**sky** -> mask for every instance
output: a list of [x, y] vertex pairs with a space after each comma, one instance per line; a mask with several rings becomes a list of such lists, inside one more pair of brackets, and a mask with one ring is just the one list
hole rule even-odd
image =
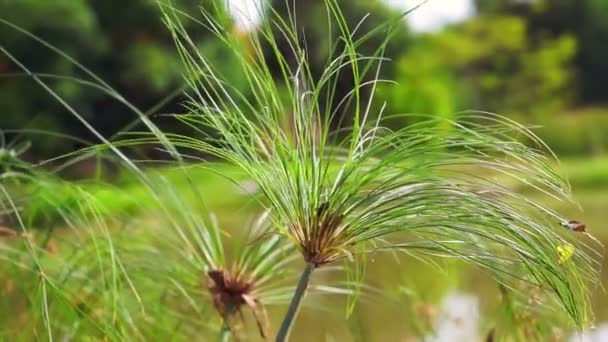
[[420, 5], [419, 7], [407, 15], [406, 19], [409, 26], [416, 32], [430, 32], [438, 30], [448, 24], [464, 20], [474, 15], [475, 11], [474, 0], [427, 0], [426, 2], [423, 0], [383, 0], [391, 6], [405, 11]]
[[[447, 24], [461, 21], [473, 15], [475, 10], [473, 0], [426, 0], [384, 0], [390, 6], [404, 11], [420, 5], [422, 5], [406, 17], [407, 23], [415, 32], [430, 32], [438, 30]], [[254, 30], [262, 18], [259, 0], [227, 0], [229, 12], [235, 18], [238, 29], [242, 31]]]
[[234, 18], [238, 30], [245, 32], [255, 29], [260, 22], [262, 18], [261, 2], [257, 0], [227, 0], [229, 14]]

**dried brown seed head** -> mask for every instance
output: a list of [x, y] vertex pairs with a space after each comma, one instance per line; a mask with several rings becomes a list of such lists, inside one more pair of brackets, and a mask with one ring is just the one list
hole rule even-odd
[[266, 314], [262, 304], [252, 293], [254, 285], [253, 281], [245, 278], [239, 277], [226, 270], [221, 269], [213, 270], [207, 272], [207, 287], [211, 294], [215, 308], [229, 326], [234, 315], [241, 312], [242, 307], [245, 305], [251, 309], [255, 317], [259, 329], [260, 335], [265, 339], [267, 335], [267, 321]]
[[0, 238], [3, 238], [14, 237], [18, 235], [18, 233], [14, 230], [7, 227], [0, 226]]
[[577, 232], [585, 232], [586, 230], [586, 224], [580, 221], [574, 220], [569, 220], [571, 221], [559, 223], [563, 226], [563, 227], [569, 230]]

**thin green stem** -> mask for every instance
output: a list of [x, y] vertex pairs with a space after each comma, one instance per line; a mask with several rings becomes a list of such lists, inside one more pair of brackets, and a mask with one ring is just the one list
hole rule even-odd
[[307, 263], [305, 268], [301, 276], [293, 297], [289, 307], [278, 332], [276, 339], [277, 342], [285, 342], [289, 336], [290, 332], [300, 308], [302, 300], [304, 297], [310, 282], [311, 275], [315, 268], [314, 263]]
[[230, 338], [232, 334], [231, 330], [227, 321], [224, 321], [222, 328], [220, 331], [219, 336], [219, 342], [226, 342], [230, 341]]

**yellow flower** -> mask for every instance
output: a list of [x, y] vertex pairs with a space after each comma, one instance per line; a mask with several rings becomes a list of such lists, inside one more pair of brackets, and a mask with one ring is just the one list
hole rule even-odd
[[564, 245], [557, 246], [557, 251], [559, 258], [559, 264], [563, 264], [569, 260], [571, 259], [575, 252], [575, 247], [570, 244], [566, 244]]

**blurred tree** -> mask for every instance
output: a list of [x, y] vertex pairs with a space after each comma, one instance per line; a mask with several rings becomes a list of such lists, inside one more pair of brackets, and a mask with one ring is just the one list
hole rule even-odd
[[[0, 0], [0, 18], [9, 21], [51, 43], [90, 69], [115, 88], [128, 100], [143, 109], [149, 108], [182, 84], [182, 64], [159, 14], [154, 0], [106, 0], [102, 1], [80, 0]], [[60, 104], [28, 77], [6, 56], [0, 55], [0, 130], [29, 128], [66, 133], [81, 138], [92, 137]], [[44, 80], [98, 130], [105, 135], [111, 135], [136, 118], [128, 109], [98, 91], [66, 79], [48, 78]], [[0, 29], [0, 44], [34, 72], [85, 78], [84, 74], [66, 60], [30, 38], [3, 24]], [[296, 1], [298, 18], [313, 66], [313, 74], [320, 75], [330, 52], [330, 44], [338, 33], [329, 31], [326, 9], [322, 0]], [[236, 88], [243, 89], [248, 85], [235, 66], [236, 62], [220, 43], [204, 28], [190, 20], [183, 20], [190, 34], [197, 42], [202, 53], [214, 63], [214, 70], [230, 79]], [[371, 1], [358, 0], [341, 4], [352, 28], [369, 13], [373, 13], [360, 25], [359, 34], [363, 35], [397, 15], [379, 0]], [[30, 152], [40, 155], [57, 154], [75, 147], [68, 141], [28, 135], [34, 147]], [[211, 10], [225, 1], [174, 0], [170, 2], [189, 15], [198, 16], [200, 5], [206, 10]], [[403, 51], [408, 37], [406, 27], [402, 26], [396, 31], [395, 44], [389, 45], [386, 55], [396, 57]], [[335, 98], [339, 99], [351, 90], [353, 85], [346, 72]], [[370, 54], [381, 44], [384, 37], [379, 35], [367, 42], [364, 52]], [[164, 111], [182, 111], [178, 99], [164, 106]], [[278, 12], [287, 16], [284, 0], [273, 0]], [[288, 51], [285, 43], [280, 49]], [[386, 73], [390, 73], [390, 67], [387, 63]]]
[[536, 44], [541, 44], [544, 40], [558, 37], [567, 34], [572, 35], [578, 43], [578, 48], [575, 60], [579, 77], [580, 89], [579, 98], [581, 102], [589, 102], [604, 103], [608, 102], [608, 97], [603, 89], [608, 80], [608, 30], [608, 1], [602, 0], [541, 0], [531, 1], [509, 0], [476, 0], [478, 10], [483, 14], [507, 14], [516, 15], [524, 19], [529, 24], [527, 34], [530, 40]]
[[[82, 58], [87, 50], [89, 58], [99, 53], [104, 44], [91, 44], [99, 34], [95, 22], [95, 16], [85, 0], [49, 2], [45, 1], [26, 0], [22, 1], [0, 1], [1, 18], [13, 22], [35, 34], [52, 39], [55, 44], [69, 54]], [[56, 104], [41, 90], [35, 86], [31, 79], [21, 78], [8, 79], [4, 77], [0, 85], [0, 128], [6, 129], [32, 126], [55, 130], [62, 126], [64, 121], [68, 121], [68, 117], [63, 115]], [[73, 67], [64, 60], [52, 55], [49, 51], [25, 36], [2, 25], [0, 32], [0, 44], [22, 62], [38, 71], [66, 74], [73, 72]], [[61, 94], [69, 100], [80, 98], [84, 101], [90, 100], [90, 95], [85, 96], [83, 87], [71, 86], [69, 81], [56, 80], [52, 82]], [[10, 62], [7, 56], [0, 54], [0, 72], [5, 76], [22, 72]], [[77, 44], [86, 47], [78, 53]]]
[[[79, 0], [1, 0], [0, 5], [0, 18], [15, 24], [52, 44], [97, 74], [127, 99], [141, 109], [147, 109], [181, 86], [183, 80], [181, 63], [170, 36], [165, 28], [155, 1], [149, 0], [107, 0], [101, 1]], [[4, 55], [0, 53], [0, 129], [11, 130], [24, 128], [60, 132], [81, 138], [90, 138], [91, 134], [55, 100]], [[103, 134], [112, 135], [136, 118], [130, 110], [99, 91], [65, 78], [44, 78], [45, 82]], [[38, 43], [33, 39], [0, 23], [0, 45], [34, 72], [89, 79], [66, 59]], [[65, 140], [33, 135], [26, 138], [34, 142], [32, 151], [36, 154], [48, 155], [58, 153], [75, 147]], [[186, 21], [191, 34], [200, 44], [201, 49], [216, 59], [224, 58], [220, 46], [202, 26]], [[172, 4], [194, 17], [199, 13], [200, 1], [192, 0], [173, 0]], [[178, 101], [171, 101], [164, 110], [178, 110]], [[209, 9], [214, 4], [210, 1], [204, 4]]]
[[412, 49], [398, 61], [397, 79], [401, 86], [381, 89], [391, 108], [391, 112], [412, 112], [447, 116], [462, 109], [479, 109], [509, 114], [538, 115], [563, 109], [572, 95], [569, 84], [572, 80], [572, 60], [576, 51], [576, 41], [572, 36], [564, 35], [545, 41], [537, 46], [528, 39], [526, 22], [521, 18], [514, 16], [485, 15], [476, 17], [438, 33], [433, 33], [421, 36]]

